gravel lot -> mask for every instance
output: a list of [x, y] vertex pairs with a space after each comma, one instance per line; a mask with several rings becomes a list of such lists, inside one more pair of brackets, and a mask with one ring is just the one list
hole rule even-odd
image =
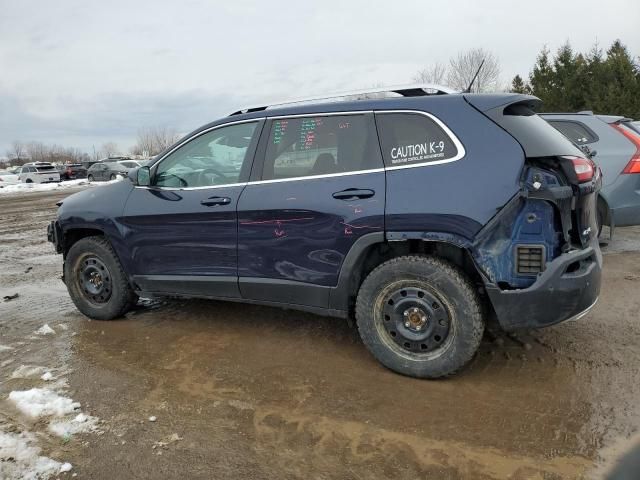
[[[54, 192], [0, 196], [0, 296], [19, 294], [18, 298], [0, 303], [0, 431], [12, 438], [27, 438], [40, 455], [74, 467], [59, 478], [111, 479], [116, 478], [370, 479], [385, 478], [553, 479], [597, 478], [602, 465], [610, 462], [640, 426], [640, 228], [617, 229], [615, 238], [606, 248], [603, 290], [597, 307], [584, 319], [514, 336], [487, 333], [477, 359], [463, 373], [445, 381], [423, 381], [403, 377], [382, 368], [366, 351], [355, 332], [344, 321], [271, 308], [207, 301], [146, 303], [122, 321], [90, 322], [76, 311], [61, 281], [61, 258], [46, 241], [45, 227], [55, 214], [55, 203], [70, 192]], [[98, 418], [86, 431], [53, 434], [51, 415], [29, 416], [8, 395], [35, 388], [51, 390], [82, 405], [74, 411]], [[0, 477], [16, 477], [20, 461], [4, 451], [0, 441]], [[35, 332], [46, 324], [56, 333]], [[52, 380], [40, 378], [49, 371]]]

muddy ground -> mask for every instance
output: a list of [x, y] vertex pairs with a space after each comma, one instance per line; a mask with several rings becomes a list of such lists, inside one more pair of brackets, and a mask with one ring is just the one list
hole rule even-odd
[[[0, 343], [11, 348], [0, 352], [0, 428], [35, 432], [43, 455], [72, 464], [78, 479], [174, 478], [205, 479], [375, 479], [379, 478], [410, 479], [563, 479], [600, 477], [597, 468], [614, 457], [619, 442], [630, 437], [640, 426], [640, 228], [617, 229], [617, 238], [606, 248], [603, 290], [598, 305], [585, 319], [515, 336], [487, 334], [477, 358], [460, 374], [446, 381], [423, 381], [402, 377], [383, 368], [370, 356], [346, 322], [297, 312], [209, 301], [174, 301], [150, 305], [116, 322], [89, 321], [76, 311], [61, 281], [61, 258], [45, 240], [45, 226], [55, 214], [55, 203], [67, 193], [0, 197], [0, 296], [18, 293], [20, 297], [0, 304]], [[45, 423], [24, 417], [7, 398], [11, 391], [43, 386], [44, 380], [10, 378], [19, 365], [42, 365], [67, 381], [66, 395], [81, 403], [83, 412], [101, 418], [100, 431], [59, 438], [48, 433]], [[57, 333], [33, 335], [45, 323]]]

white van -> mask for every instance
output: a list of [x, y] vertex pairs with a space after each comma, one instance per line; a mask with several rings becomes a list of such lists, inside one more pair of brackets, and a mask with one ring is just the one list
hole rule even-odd
[[28, 183], [41, 183], [60, 182], [60, 174], [53, 164], [46, 162], [34, 162], [23, 165], [18, 176], [19, 182]]

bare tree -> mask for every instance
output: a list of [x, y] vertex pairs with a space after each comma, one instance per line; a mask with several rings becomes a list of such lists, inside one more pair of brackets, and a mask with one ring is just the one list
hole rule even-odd
[[10, 161], [14, 161], [16, 165], [21, 165], [26, 159], [26, 151], [23, 143], [17, 140], [14, 140], [11, 145], [11, 148], [7, 152], [7, 156]]
[[447, 78], [447, 82], [450, 87], [461, 91], [468, 88], [482, 63], [482, 66], [472, 87], [472, 92], [489, 92], [498, 90], [500, 81], [500, 68], [498, 59], [492, 53], [480, 48], [476, 48], [458, 54], [457, 56], [451, 59]]
[[42, 142], [32, 141], [27, 143], [25, 147], [28, 155], [33, 162], [39, 162], [47, 161], [48, 157], [48, 149]]
[[445, 81], [446, 75], [446, 66], [441, 63], [437, 62], [419, 71], [414, 75], [413, 80], [415, 83], [424, 84], [441, 84]]
[[168, 127], [153, 127], [149, 128], [141, 128], [138, 132], [137, 143], [131, 148], [131, 152], [138, 155], [142, 155], [146, 152], [150, 156], [156, 155], [175, 143], [180, 137], [176, 130]]
[[116, 143], [114, 142], [107, 142], [103, 144], [101, 148], [101, 152], [108, 158], [114, 156], [118, 154], [118, 147]]

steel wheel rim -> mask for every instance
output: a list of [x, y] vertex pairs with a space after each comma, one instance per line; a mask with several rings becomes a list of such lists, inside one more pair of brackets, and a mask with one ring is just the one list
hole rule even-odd
[[[383, 342], [398, 353], [410, 359], [431, 358], [437, 357], [452, 343], [455, 332], [455, 325], [453, 321], [452, 308], [448, 301], [436, 292], [422, 285], [417, 285], [416, 282], [400, 281], [388, 286], [380, 292], [376, 300], [374, 311], [376, 325]], [[409, 319], [409, 326], [405, 325]], [[424, 322], [423, 316], [427, 317]]]
[[110, 272], [104, 262], [94, 255], [89, 255], [82, 258], [77, 273], [77, 280], [79, 289], [86, 300], [94, 304], [99, 305], [107, 303], [111, 297], [112, 293], [112, 277]]

